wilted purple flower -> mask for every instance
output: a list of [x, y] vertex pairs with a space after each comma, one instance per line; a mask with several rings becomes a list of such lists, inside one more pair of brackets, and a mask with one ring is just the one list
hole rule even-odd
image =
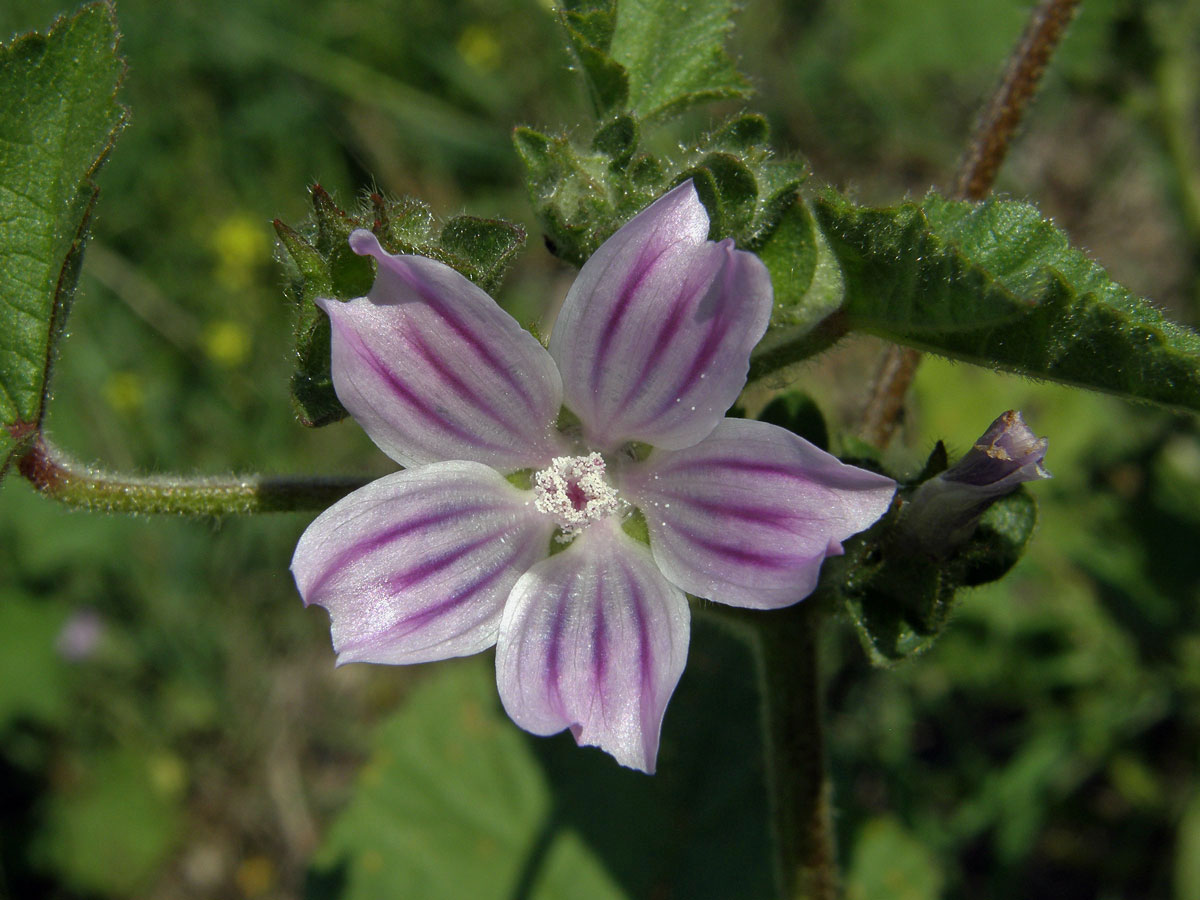
[[1037, 437], [1024, 422], [1020, 412], [1010, 410], [998, 417], [965, 455], [955, 465], [919, 486], [905, 510], [901, 528], [925, 551], [935, 556], [944, 557], [969, 538], [983, 513], [995, 500], [1014, 491], [1024, 482], [1052, 477], [1042, 465], [1047, 449], [1047, 439]]
[[[570, 728], [579, 744], [598, 745], [626, 766], [653, 772], [664, 709], [686, 663], [690, 616], [685, 592], [735, 606], [776, 609], [797, 602], [813, 590], [824, 557], [843, 552], [839, 542], [872, 524], [890, 504], [895, 484], [886, 477], [848, 466], [791, 433], [770, 424], [722, 417], [744, 384], [750, 351], [765, 331], [773, 300], [769, 275], [758, 257], [706, 239], [710, 222], [690, 181], [674, 189], [625, 225], [584, 265], [564, 304], [547, 350], [478, 288], [449, 267], [424, 257], [388, 255], [369, 231], [353, 232], [350, 246], [380, 263], [370, 296], [349, 301], [318, 300], [332, 320], [332, 375], [339, 398], [384, 452], [407, 469], [368, 484], [324, 512], [301, 537], [291, 566], [304, 601], [328, 608], [339, 662], [415, 663], [476, 653], [496, 644], [498, 686], [505, 709], [518, 725], [540, 735]], [[636, 537], [643, 516], [650, 545]]]

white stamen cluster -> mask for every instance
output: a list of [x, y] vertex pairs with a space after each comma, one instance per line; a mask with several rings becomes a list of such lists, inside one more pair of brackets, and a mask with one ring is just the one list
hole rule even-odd
[[605, 479], [606, 466], [601, 454], [594, 452], [586, 456], [553, 458], [551, 466], [534, 475], [534, 501], [536, 509], [554, 518], [562, 530], [562, 540], [570, 540], [589, 524], [620, 509], [622, 503], [617, 492]]

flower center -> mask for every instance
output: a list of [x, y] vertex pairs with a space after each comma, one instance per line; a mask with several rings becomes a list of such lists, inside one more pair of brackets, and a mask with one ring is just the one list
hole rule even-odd
[[586, 456], [553, 458], [551, 466], [534, 474], [534, 502], [537, 509], [555, 519], [567, 540], [576, 535], [592, 522], [618, 511], [623, 504], [617, 492], [605, 479], [606, 466], [601, 454], [594, 452]]

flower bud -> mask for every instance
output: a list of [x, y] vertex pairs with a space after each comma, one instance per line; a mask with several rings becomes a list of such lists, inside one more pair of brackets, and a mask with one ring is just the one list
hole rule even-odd
[[998, 499], [1013, 492], [1024, 482], [1052, 477], [1042, 466], [1047, 447], [1046, 439], [1037, 437], [1024, 422], [1019, 412], [1010, 410], [996, 419], [975, 444], [955, 465], [919, 486], [905, 509], [901, 526], [903, 533], [924, 551], [936, 557], [945, 558], [970, 538], [984, 511]]

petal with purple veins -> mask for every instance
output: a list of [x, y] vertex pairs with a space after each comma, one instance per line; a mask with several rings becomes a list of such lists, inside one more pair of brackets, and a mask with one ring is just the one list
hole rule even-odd
[[841, 542], [871, 525], [887, 510], [896, 488], [890, 478], [845, 464], [806, 441], [778, 426], [749, 420], [725, 419], [706, 440], [677, 452], [654, 452], [647, 460], [622, 471], [619, 487], [624, 497], [644, 511], [654, 558], [667, 579], [691, 594], [735, 606], [763, 608], [785, 607], [807, 596], [815, 588], [824, 558], [842, 553]]
[[684, 594], [662, 577], [645, 547], [623, 533], [614, 518], [590, 525], [567, 549], [537, 565], [517, 582], [505, 610], [497, 647], [497, 670], [500, 695], [508, 715], [523, 729], [546, 736], [569, 727], [579, 744], [600, 747], [626, 766], [653, 773], [664, 711], [685, 666], [691, 617]]
[[516, 489], [495, 471], [479, 463], [456, 461], [410, 469], [381, 478], [352, 493], [320, 515], [301, 536], [292, 561], [292, 571], [304, 602], [325, 607], [331, 616], [333, 641], [340, 663], [360, 661], [395, 664], [422, 662], [477, 653], [495, 643], [504, 602], [519, 577], [548, 553], [553, 523], [532, 508], [529, 492]]
[[359, 230], [349, 238], [355, 252], [378, 259], [377, 277], [368, 296], [346, 302], [324, 299], [316, 301], [329, 314], [332, 325], [332, 375], [337, 396], [375, 443], [397, 462], [409, 467], [447, 459], [473, 460], [506, 471], [543, 465], [558, 452], [552, 431], [562, 399], [561, 379], [548, 352], [489, 296], [452, 268], [425, 257], [387, 254], [370, 232]]
[[750, 352], [766, 329], [772, 302], [772, 287], [765, 267], [756, 255], [734, 249], [732, 241], [708, 242], [709, 219], [690, 180], [665, 195], [617, 231], [583, 266], [565, 301], [551, 337], [550, 351], [562, 371], [566, 405], [581, 418], [589, 446], [611, 451], [630, 439], [677, 450], [698, 442], [714, 428], [745, 384]]

